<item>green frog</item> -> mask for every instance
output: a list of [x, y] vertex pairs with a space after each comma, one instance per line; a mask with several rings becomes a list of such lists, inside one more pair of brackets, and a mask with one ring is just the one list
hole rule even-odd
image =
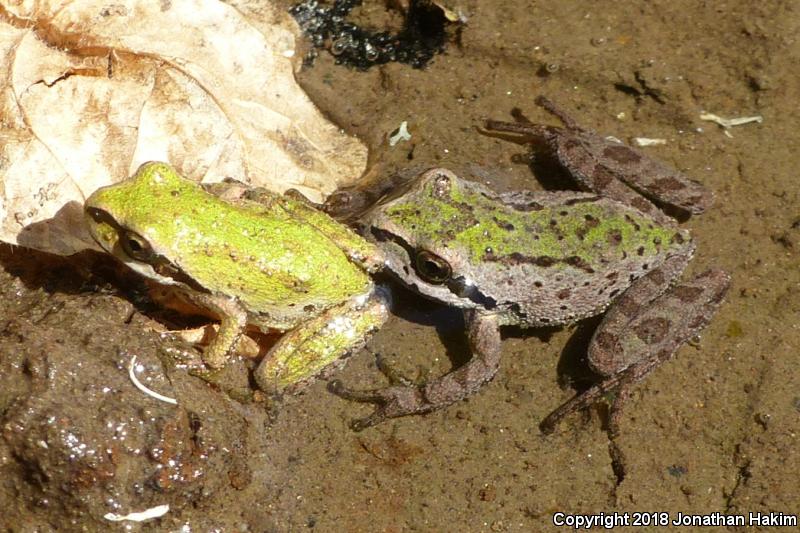
[[201, 356], [209, 370], [224, 367], [237, 341], [247, 326], [286, 332], [263, 359], [255, 373], [256, 383], [265, 391], [278, 394], [296, 389], [361, 344], [388, 319], [389, 293], [374, 284], [370, 275], [384, 265], [381, 250], [327, 215], [292, 197], [261, 191], [257, 202], [246, 198], [224, 199], [197, 183], [180, 176], [166, 163], [150, 162], [142, 165], [131, 179], [96, 190], [85, 202], [86, 219], [92, 236], [103, 249], [145, 277], [170, 288], [175, 294], [220, 319], [219, 331]]
[[[630, 202], [632, 191], [598, 186], [605, 193], [568, 191], [495, 193], [478, 183], [464, 180], [445, 168], [429, 169], [397, 195], [385, 198], [361, 219], [362, 230], [384, 251], [387, 267], [404, 285], [431, 299], [463, 309], [472, 356], [467, 363], [443, 376], [418, 385], [393, 374], [388, 388], [364, 391], [353, 390], [334, 380], [330, 384], [331, 391], [345, 398], [377, 405], [372, 414], [351, 424], [356, 431], [393, 417], [432, 411], [470, 396], [494, 376], [500, 363], [501, 327], [510, 325], [528, 328], [568, 324], [606, 312], [588, 348], [589, 364], [603, 379], [553, 412], [540, 426], [547, 433], [567, 414], [591, 404], [608, 391], [617, 390], [609, 424], [615, 424], [628, 388], [673, 355], [678, 348], [706, 325], [727, 291], [729, 276], [721, 270], [710, 270], [689, 281], [674, 285], [696, 249], [689, 234], [638, 193]], [[694, 198], [693, 205], [708, 205], [708, 199]], [[691, 195], [698, 196], [698, 185], [692, 181]]]

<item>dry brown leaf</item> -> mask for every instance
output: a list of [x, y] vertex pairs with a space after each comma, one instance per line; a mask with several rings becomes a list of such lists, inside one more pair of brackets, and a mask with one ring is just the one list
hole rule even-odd
[[293, 79], [295, 25], [289, 16], [265, 1], [255, 4], [204, 0], [132, 0], [112, 3], [95, 0], [58, 1], [0, 0], [0, 64], [2, 97], [0, 107], [0, 240], [65, 255], [94, 246], [82, 223], [82, 201], [98, 187], [124, 179], [147, 160], [167, 160], [185, 176], [206, 183], [229, 177], [280, 192], [292, 187], [317, 200], [358, 178], [366, 163], [366, 147], [325, 120]]

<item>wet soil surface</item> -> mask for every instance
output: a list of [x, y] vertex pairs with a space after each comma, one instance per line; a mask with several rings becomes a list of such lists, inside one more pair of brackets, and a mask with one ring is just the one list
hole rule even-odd
[[[666, 144], [643, 149], [689, 174], [715, 193], [715, 206], [686, 222], [699, 247], [687, 276], [715, 266], [730, 271], [734, 283], [725, 303], [701, 336], [637, 386], [625, 410], [617, 443], [626, 456], [626, 476], [620, 477], [612, 467], [602, 405], [571, 416], [550, 436], [539, 434], [538, 422], [585, 384], [588, 372], [582, 355], [596, 321], [548, 331], [506, 330], [500, 374], [471, 399], [431, 414], [394, 420], [357, 434], [347, 424], [370, 409], [332, 396], [321, 380], [278, 405], [241, 401], [165, 362], [159, 330], [180, 325], [149, 303], [139, 282], [99, 257], [59, 260], [18, 248], [0, 248], [0, 522], [7, 531], [400, 531], [543, 531], [553, 529], [553, 513], [647, 512], [800, 514], [800, 371], [800, 184], [797, 178], [800, 112], [800, 11], [792, 2], [767, 1], [539, 2], [453, 2], [468, 19], [457, 40], [422, 71], [392, 62], [363, 72], [337, 66], [326, 52], [297, 76], [314, 101], [340, 126], [368, 143], [377, 175], [408, 167], [446, 166], [469, 174], [498, 190], [570, 186], [530, 157], [529, 148], [479, 131], [484, 119], [510, 120], [516, 106], [533, 122], [557, 123], [532, 101], [542, 93], [571, 111], [583, 125], [624, 140], [641, 137], [666, 139]], [[394, 287], [398, 303], [389, 323], [335, 377], [363, 389], [386, 383], [373, 362], [378, 352], [408, 375], [438, 374], [465, 360], [464, 326], [459, 314]], [[161, 520], [112, 524], [103, 515], [139, 511], [167, 503], [171, 509]], [[727, 117], [763, 115], [763, 122], [725, 130], [698, 118], [703, 110]], [[177, 407], [145, 396], [128, 379], [131, 356], [138, 356], [137, 375], [151, 388], [178, 400]], [[369, 2], [352, 15], [362, 21], [386, 20], [386, 5]], [[412, 138], [389, 147], [387, 137], [405, 120]], [[239, 361], [230, 368], [230, 380], [246, 386], [248, 362]]]

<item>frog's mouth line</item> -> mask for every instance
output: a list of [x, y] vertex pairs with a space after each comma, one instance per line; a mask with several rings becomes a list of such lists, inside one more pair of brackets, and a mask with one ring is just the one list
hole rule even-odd
[[[463, 276], [451, 276], [439, 283], [428, 282], [417, 270], [415, 258], [419, 251], [401, 237], [388, 231], [372, 227], [370, 231], [377, 242], [391, 242], [404, 250], [408, 258], [408, 264], [414, 268], [418, 280], [433, 288], [443, 287], [450, 291], [456, 297], [466, 299], [484, 309], [491, 310], [497, 308], [497, 301], [481, 292], [476, 285]], [[396, 276], [405, 281], [398, 273], [393, 272]]]

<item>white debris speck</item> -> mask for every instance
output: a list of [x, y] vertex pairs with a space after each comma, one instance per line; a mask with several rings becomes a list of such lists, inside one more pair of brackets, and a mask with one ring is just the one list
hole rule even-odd
[[667, 143], [667, 140], [662, 138], [653, 138], [639, 137], [635, 137], [633, 140], [636, 145], [642, 147], [658, 145], [663, 145]]
[[724, 118], [712, 113], [702, 112], [699, 117], [701, 120], [713, 122], [724, 128], [724, 133], [729, 137], [733, 137], [728, 130], [733, 127], [751, 123], [763, 123], [763, 117], [759, 115], [742, 117], [728, 118]]
[[106, 520], [118, 522], [119, 521], [128, 521], [141, 522], [152, 519], [161, 517], [162, 516], [169, 512], [169, 505], [167, 504], [153, 507], [144, 511], [130, 513], [126, 515], [121, 515], [114, 513], [108, 513], [103, 516]]
[[388, 141], [390, 146], [395, 146], [398, 142], [403, 141], [408, 141], [411, 139], [411, 135], [408, 131], [408, 126], [407, 121], [403, 121], [397, 129], [395, 133], [390, 137]]
[[292, 49], [288, 49], [281, 52], [282, 57], [290, 58], [294, 56], [295, 55], [295, 51]]
[[605, 139], [606, 140], [619, 144], [623, 144], [621, 140], [613, 136], [606, 136]]
[[140, 364], [137, 368], [136, 361], [136, 355], [133, 355], [129, 364], [129, 376], [134, 385], [142, 392], [158, 400], [175, 405], [178, 403], [176, 399], [162, 395], [150, 389], [139, 381], [136, 375], [136, 371], [141, 371], [143, 368]]

